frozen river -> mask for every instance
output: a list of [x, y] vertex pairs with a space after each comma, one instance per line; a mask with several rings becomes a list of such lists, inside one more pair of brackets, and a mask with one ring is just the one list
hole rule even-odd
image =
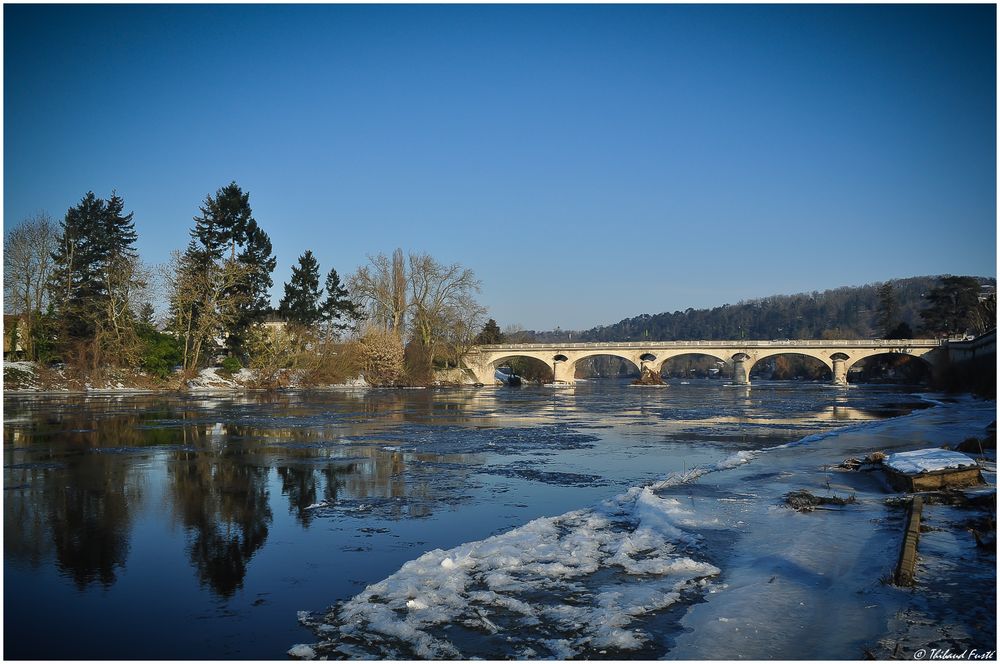
[[[83, 658], [276, 659], [294, 653], [349, 657], [482, 657], [733, 658], [741, 653], [720, 650], [750, 612], [745, 589], [761, 574], [776, 577], [763, 611], [784, 612], [794, 597], [806, 630], [816, 630], [823, 613], [851, 602], [850, 591], [831, 592], [825, 606], [810, 604], [828, 561], [821, 556], [760, 567], [761, 551], [788, 532], [838, 533], [817, 521], [774, 522], [773, 509], [782, 492], [821, 480], [796, 474], [807, 458], [842, 443], [844, 458], [862, 450], [978, 434], [995, 416], [995, 404], [969, 401], [927, 409], [932, 402], [901, 387], [834, 388], [809, 383], [763, 383], [747, 389], [696, 380], [662, 389], [637, 389], [618, 382], [581, 383], [572, 388], [466, 389], [163, 395], [6, 395], [4, 402], [4, 654], [6, 658]], [[815, 648], [785, 633], [761, 635], [742, 634], [745, 657], [857, 657], [879, 628], [865, 629], [849, 644], [832, 636]], [[863, 546], [839, 570], [849, 578], [868, 573]], [[876, 621], [891, 621], [898, 606], [880, 596]]]

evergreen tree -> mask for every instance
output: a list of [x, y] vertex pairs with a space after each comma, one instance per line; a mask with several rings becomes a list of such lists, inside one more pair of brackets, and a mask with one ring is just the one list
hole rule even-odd
[[227, 346], [233, 355], [242, 355], [244, 342], [251, 326], [264, 320], [270, 309], [270, 289], [273, 284], [271, 274], [276, 266], [276, 259], [272, 254], [272, 244], [266, 232], [258, 226], [256, 221], [250, 218], [243, 230], [244, 235], [241, 239], [242, 249], [235, 260], [244, 267], [246, 276], [235, 286], [238, 314], [228, 332]]
[[496, 321], [492, 318], [487, 321], [482, 330], [477, 336], [473, 342], [477, 345], [487, 345], [503, 343], [503, 335]]
[[155, 329], [156, 326], [154, 317], [155, 313], [154, 309], [151, 303], [145, 301], [139, 310], [138, 315], [138, 323], [142, 326], [148, 329]]
[[[230, 302], [218, 302], [222, 306], [232, 305], [234, 315], [225, 317], [228, 322], [223, 332], [229, 352], [240, 356], [250, 327], [264, 318], [270, 309], [270, 289], [273, 284], [271, 275], [276, 265], [270, 239], [253, 218], [248, 196], [234, 181], [207, 197], [200, 209], [201, 215], [194, 217], [195, 225], [191, 232], [192, 240], [187, 249], [184, 262], [188, 269], [199, 269], [211, 271], [222, 261], [236, 263], [243, 278], [229, 285], [221, 296]], [[197, 308], [189, 310], [189, 315], [198, 316]]]
[[279, 304], [279, 312], [288, 321], [307, 326], [311, 326], [320, 320], [323, 315], [320, 308], [320, 299], [323, 292], [319, 285], [320, 275], [319, 265], [311, 251], [307, 250], [304, 254], [299, 257], [299, 266], [293, 266], [290, 281], [284, 285], [284, 295]]
[[218, 190], [214, 196], [206, 196], [205, 202], [200, 208], [201, 215], [194, 218], [195, 227], [191, 232], [192, 237], [198, 241], [206, 255], [216, 260], [222, 257], [228, 247], [230, 259], [236, 259], [236, 247], [245, 240], [252, 217], [252, 211], [249, 204], [249, 193], [244, 193], [234, 181]]
[[124, 214], [124, 200], [118, 195], [116, 191], [112, 191], [111, 197], [106, 204], [104, 220], [104, 250], [109, 260], [126, 257], [133, 258], [137, 256], [134, 245], [137, 240], [137, 234], [135, 230], [133, 221], [134, 213]]
[[51, 285], [52, 297], [58, 320], [62, 323], [63, 333], [67, 340], [91, 337], [95, 331], [97, 312], [99, 308], [101, 264], [101, 238], [106, 210], [106, 203], [92, 192], [88, 192], [77, 206], [70, 208], [61, 224], [61, 233], [57, 249], [53, 256], [55, 265]]
[[133, 221], [133, 213], [124, 214], [124, 201], [115, 191], [107, 202], [89, 191], [77, 206], [69, 209], [61, 225], [61, 233], [57, 248], [52, 257], [55, 265], [50, 290], [61, 344], [75, 341], [96, 340], [100, 342], [87, 347], [94, 363], [101, 363], [102, 354], [119, 363], [133, 349], [135, 316], [131, 308], [135, 293], [146, 285], [134, 246], [137, 239]]
[[330, 269], [325, 282], [326, 297], [321, 307], [322, 316], [332, 329], [338, 331], [346, 329], [351, 321], [358, 320], [361, 316], [357, 305], [350, 299], [347, 289], [342, 285], [338, 274], [334, 267]]
[[924, 330], [935, 335], [946, 336], [966, 333], [972, 324], [972, 318], [979, 304], [979, 295], [982, 289], [980, 282], [972, 277], [945, 276], [940, 279], [937, 286], [931, 289], [926, 295], [927, 307], [919, 313], [924, 321]]
[[891, 282], [887, 282], [878, 287], [877, 293], [878, 299], [878, 308], [876, 320], [878, 329], [883, 338], [891, 338], [889, 335], [899, 326], [898, 313], [898, 307], [894, 288]]

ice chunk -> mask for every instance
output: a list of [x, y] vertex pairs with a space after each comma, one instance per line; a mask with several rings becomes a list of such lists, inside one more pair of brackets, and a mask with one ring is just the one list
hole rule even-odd
[[885, 465], [895, 471], [904, 474], [917, 474], [944, 470], [975, 467], [978, 465], [976, 461], [967, 455], [958, 452], [942, 449], [932, 448], [891, 454], [884, 461]]
[[293, 657], [301, 659], [314, 659], [316, 656], [315, 650], [310, 645], [304, 644], [297, 644], [288, 650], [287, 654]]
[[699, 580], [719, 574], [720, 569], [688, 556], [698, 539], [681, 524], [692, 517], [675, 498], [660, 498], [649, 488], [636, 488], [594, 507], [557, 516], [537, 519], [506, 533], [446, 550], [436, 549], [404, 564], [397, 572], [335, 608], [316, 631], [324, 641], [313, 646], [320, 655], [337, 653], [380, 658], [469, 658], [481, 653], [465, 652], [449, 640], [448, 627], [458, 624], [504, 641], [517, 652], [533, 652], [561, 658], [591, 655], [610, 648], [622, 651], [638, 648], [651, 637], [633, 624], [638, 617], [671, 606], [687, 592], [705, 592]]

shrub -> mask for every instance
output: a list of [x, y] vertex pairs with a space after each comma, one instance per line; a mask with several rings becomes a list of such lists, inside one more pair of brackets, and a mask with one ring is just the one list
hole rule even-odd
[[182, 342], [171, 335], [148, 329], [142, 336], [142, 348], [140, 362], [142, 369], [162, 379], [167, 378], [172, 373], [173, 367], [181, 364], [183, 357]]
[[358, 342], [361, 359], [362, 368], [365, 378], [370, 385], [389, 386], [397, 385], [404, 374], [404, 350], [401, 340], [395, 333], [371, 327]]
[[222, 361], [221, 366], [222, 370], [225, 374], [232, 375], [242, 369], [242, 365], [236, 357], [228, 356]]
[[314, 352], [308, 354], [308, 360], [301, 363], [300, 383], [306, 387], [341, 384], [356, 377], [363, 372], [363, 366], [360, 348], [357, 342], [340, 343], [324, 342], [317, 345]]
[[413, 385], [429, 385], [433, 383], [434, 375], [429, 349], [419, 340], [413, 339], [405, 346], [404, 357], [405, 373], [409, 383]]

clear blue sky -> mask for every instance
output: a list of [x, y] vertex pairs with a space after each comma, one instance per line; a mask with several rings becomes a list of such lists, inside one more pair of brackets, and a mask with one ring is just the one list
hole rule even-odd
[[141, 255], [149, 262], [165, 262], [171, 249], [183, 249], [200, 201], [233, 179], [250, 192], [255, 217], [272, 238], [278, 262], [273, 293], [276, 303], [293, 264], [305, 248], [346, 276], [373, 254], [401, 247], [470, 266], [483, 281], [482, 301], [502, 326], [585, 328], [629, 316], [925, 274], [996, 275], [996, 6], [90, 6], [4, 5], [4, 223], [8, 226], [41, 209], [59, 219], [89, 190], [106, 197], [115, 187], [135, 214]]

